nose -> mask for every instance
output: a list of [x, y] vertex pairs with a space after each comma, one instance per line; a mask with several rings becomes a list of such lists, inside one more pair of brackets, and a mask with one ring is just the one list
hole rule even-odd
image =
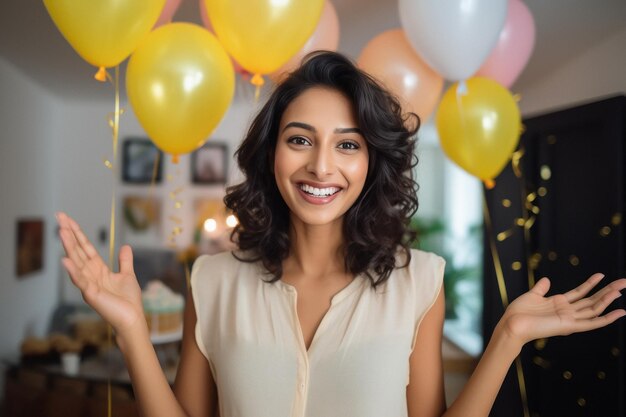
[[310, 153], [311, 156], [308, 162], [307, 167], [307, 171], [313, 174], [320, 179], [332, 174], [335, 169], [334, 153], [333, 155], [332, 149], [328, 149], [320, 147], [317, 147], [314, 151]]

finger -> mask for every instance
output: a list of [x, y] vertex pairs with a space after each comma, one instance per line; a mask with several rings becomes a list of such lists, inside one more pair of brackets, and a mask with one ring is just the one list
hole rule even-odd
[[134, 274], [133, 261], [133, 255], [131, 247], [128, 245], [123, 245], [120, 250], [119, 259], [120, 273], [125, 274]]
[[575, 323], [574, 330], [576, 332], [580, 332], [594, 330], [608, 325], [614, 322], [618, 319], [626, 315], [626, 310], [618, 309], [619, 310], [614, 310], [602, 316], [587, 320], [582, 320]]
[[581, 299], [586, 296], [592, 288], [593, 288], [604, 278], [604, 274], [596, 273], [591, 276], [584, 282], [580, 285], [564, 294], [567, 300], [571, 303]]
[[65, 228], [61, 228], [59, 232], [63, 246], [67, 255], [72, 261], [78, 269], [83, 268], [86, 263], [86, 256], [79, 247], [74, 235], [71, 230]]
[[624, 290], [626, 287], [626, 278], [622, 278], [612, 282], [601, 289], [591, 296], [583, 299], [579, 300], [572, 304], [575, 310], [579, 311], [589, 307], [596, 303], [596, 302], [607, 294], [611, 292], [617, 291], [618, 292]]
[[64, 257], [62, 259], [62, 263], [69, 275], [74, 285], [81, 290], [84, 289], [85, 281], [79, 269], [75, 264], [70, 258]]
[[577, 310], [574, 314], [575, 319], [588, 319], [599, 316], [612, 302], [621, 296], [621, 292], [616, 291], [605, 294], [598, 300], [593, 304], [583, 309]]
[[549, 279], [546, 277], [544, 277], [540, 279], [530, 291], [538, 295], [542, 296], [542, 297], [546, 295], [549, 290], [551, 284]]
[[83, 232], [78, 223], [68, 216], [69, 224], [81, 248], [88, 257], [89, 259], [94, 258], [99, 258], [99, 254], [95, 248], [88, 239]]

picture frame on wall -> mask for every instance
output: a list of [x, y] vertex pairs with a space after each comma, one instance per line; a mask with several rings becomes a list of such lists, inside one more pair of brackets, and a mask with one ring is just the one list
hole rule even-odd
[[226, 144], [209, 142], [198, 149], [191, 154], [191, 181], [195, 184], [226, 184], [228, 157], [228, 148]]
[[43, 269], [44, 235], [44, 223], [43, 219], [18, 219], [16, 223], [16, 274], [18, 278], [23, 278], [28, 275]]
[[125, 243], [137, 246], [147, 246], [149, 247], [158, 245], [161, 241], [162, 204], [160, 199], [155, 197], [139, 195], [125, 195], [122, 200], [121, 212], [122, 216], [122, 224], [121, 235]]
[[122, 162], [122, 180], [127, 183], [138, 184], [151, 184], [154, 176], [154, 183], [160, 183], [162, 178], [163, 152], [158, 149], [149, 138], [128, 138], [123, 141]]

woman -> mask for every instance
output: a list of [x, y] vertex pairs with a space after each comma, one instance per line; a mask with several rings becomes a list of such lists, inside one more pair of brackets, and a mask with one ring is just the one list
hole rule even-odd
[[524, 343], [537, 338], [595, 329], [609, 324], [626, 314], [622, 309], [599, 316], [626, 286], [626, 279], [616, 280], [590, 297], [583, 298], [603, 277], [597, 273], [571, 292], [545, 298], [550, 282], [544, 278], [507, 308], [467, 386], [447, 411], [445, 406], [441, 350], [444, 301], [441, 289], [444, 264], [439, 256], [409, 249], [408, 221], [417, 208], [416, 185], [411, 176], [415, 134], [420, 122], [414, 114], [403, 118], [398, 101], [345, 58], [337, 53], [318, 53], [308, 57], [300, 68], [278, 86], [253, 123], [236, 155], [246, 181], [229, 189], [225, 201], [241, 221], [233, 234], [240, 251], [198, 258], [192, 270], [192, 291], [187, 301], [180, 363], [173, 392], [164, 377], [151, 344], [142, 308], [140, 289], [133, 271], [131, 247], [125, 246], [120, 249], [120, 273], [111, 273], [75, 222], [62, 212], [58, 215], [61, 237], [68, 256], [62, 262], [87, 302], [112, 325], [132, 379], [138, 404], [144, 416], [305, 416], [310, 417], [351, 416], [487, 416], [506, 373]]

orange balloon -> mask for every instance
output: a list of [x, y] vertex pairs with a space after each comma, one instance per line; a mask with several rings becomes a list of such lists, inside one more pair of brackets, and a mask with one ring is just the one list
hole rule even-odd
[[309, 53], [318, 50], [336, 51], [339, 43], [339, 20], [335, 8], [331, 2], [327, 0], [324, 4], [319, 22], [314, 32], [305, 44], [291, 59], [275, 72], [268, 74], [271, 80], [278, 83], [291, 72], [299, 67], [303, 58]]
[[415, 112], [424, 123], [434, 110], [443, 88], [444, 81], [442, 77], [427, 65], [423, 61], [412, 48], [402, 29], [394, 29], [382, 33], [375, 37], [366, 45], [358, 59], [358, 65], [364, 70], [379, 80], [393, 93], [400, 99], [404, 112]]

